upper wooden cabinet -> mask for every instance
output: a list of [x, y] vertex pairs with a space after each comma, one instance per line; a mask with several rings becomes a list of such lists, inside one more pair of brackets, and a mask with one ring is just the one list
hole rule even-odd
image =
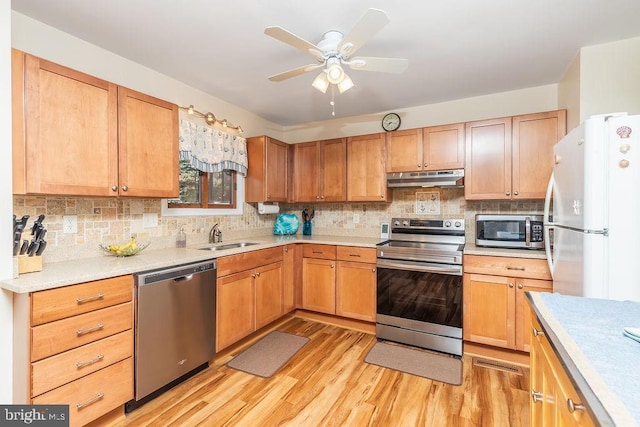
[[298, 202], [333, 202], [346, 200], [346, 138], [333, 139], [299, 144], [294, 144], [294, 160], [293, 201]]
[[430, 127], [422, 129], [413, 129], [386, 134], [387, 150], [387, 172], [408, 172], [464, 168], [464, 123]]
[[14, 194], [42, 194], [94, 196], [175, 197], [178, 193], [178, 107], [173, 104], [148, 96], [19, 51], [13, 50], [12, 55], [12, 71]]
[[247, 138], [248, 170], [245, 182], [245, 202], [286, 202], [288, 198], [288, 159], [289, 145], [267, 136]]
[[367, 201], [388, 201], [390, 192], [387, 187], [385, 162], [386, 156], [385, 134], [377, 133], [379, 134], [361, 135], [347, 138], [347, 200], [356, 202]]
[[544, 199], [547, 183], [553, 168], [553, 145], [566, 134], [566, 110], [556, 111], [466, 123], [465, 199], [476, 200]]

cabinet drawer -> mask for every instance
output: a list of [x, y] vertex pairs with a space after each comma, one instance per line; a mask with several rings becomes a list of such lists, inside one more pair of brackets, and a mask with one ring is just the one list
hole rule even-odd
[[536, 259], [486, 256], [468, 255], [464, 255], [463, 261], [464, 273], [474, 273], [505, 276], [547, 280], [552, 280], [548, 267], [547, 261], [543, 259]]
[[120, 361], [133, 356], [133, 330], [129, 330], [42, 360], [32, 364], [32, 382], [31, 395], [36, 396]]
[[357, 262], [372, 263], [376, 263], [376, 250], [373, 248], [356, 247], [346, 246], [337, 246], [337, 260]]
[[32, 362], [115, 334], [132, 328], [132, 302], [127, 303], [60, 320], [32, 328], [31, 333], [32, 347], [31, 358]]
[[32, 399], [32, 404], [69, 404], [70, 426], [79, 426], [84, 425], [116, 408], [133, 398], [133, 358], [128, 358], [117, 363]]
[[282, 247], [271, 248], [222, 257], [217, 259], [217, 276], [222, 277], [231, 274], [255, 268], [283, 260], [283, 251]]
[[332, 260], [336, 260], [336, 245], [309, 244], [305, 244], [303, 247], [303, 257], [308, 258], [327, 259]]
[[32, 326], [38, 325], [49, 322], [126, 302], [131, 301], [133, 293], [133, 281], [132, 276], [128, 275], [97, 281], [32, 293]]

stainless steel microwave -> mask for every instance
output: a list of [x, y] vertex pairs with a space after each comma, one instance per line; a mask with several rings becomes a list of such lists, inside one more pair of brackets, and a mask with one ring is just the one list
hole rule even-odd
[[476, 214], [476, 234], [475, 245], [480, 246], [507, 248], [536, 249], [544, 249], [543, 223], [543, 215], [528, 215], [524, 214], [504, 215], [497, 214], [493, 215], [481, 214]]

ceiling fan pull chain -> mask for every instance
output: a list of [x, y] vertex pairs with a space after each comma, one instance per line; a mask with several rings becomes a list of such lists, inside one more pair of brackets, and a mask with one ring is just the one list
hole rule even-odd
[[330, 104], [332, 108], [332, 116], [335, 117], [335, 100], [334, 102], [335, 94], [335, 85], [332, 85], [331, 88], [331, 99]]

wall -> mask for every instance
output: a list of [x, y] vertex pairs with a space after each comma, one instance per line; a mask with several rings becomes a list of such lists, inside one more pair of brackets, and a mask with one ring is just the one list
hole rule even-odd
[[640, 114], [640, 71], [640, 37], [587, 47], [581, 49], [581, 60], [580, 83], [581, 88], [580, 103], [580, 117], [582, 121], [593, 115], [624, 111], [630, 114]]
[[[12, 403], [12, 374], [13, 368], [12, 353], [13, 321], [12, 300], [13, 294], [7, 291], [0, 290], [0, 342], [2, 346], [0, 353], [0, 403]], [[11, 155], [1, 155], [0, 160], [0, 219], [0, 234], [4, 240], [0, 247], [0, 279], [7, 279], [13, 277], [12, 249], [6, 240], [12, 231], [10, 227], [12, 175]], [[0, 0], [0, 93], [7, 94], [11, 91], [10, 80], [10, 55], [11, 41], [10, 0]], [[2, 153], [11, 153], [11, 101], [10, 96], [0, 96], [0, 149]]]
[[[401, 129], [407, 129], [462, 122], [547, 111], [556, 110], [558, 101], [557, 84], [543, 86], [487, 95], [434, 104], [396, 110], [401, 117], [402, 122]], [[283, 137], [286, 142], [299, 142], [381, 132], [381, 120], [384, 113], [374, 114], [323, 121], [296, 126], [285, 127]]]
[[581, 98], [580, 87], [581, 54], [579, 53], [569, 66], [558, 86], [558, 109], [567, 109], [567, 132], [580, 124], [580, 102]]

